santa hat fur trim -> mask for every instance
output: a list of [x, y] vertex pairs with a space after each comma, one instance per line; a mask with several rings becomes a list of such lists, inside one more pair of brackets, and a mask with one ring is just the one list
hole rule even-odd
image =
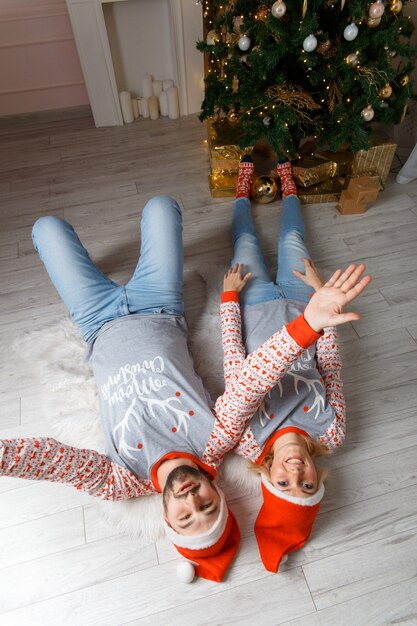
[[280, 490], [273, 485], [264, 474], [261, 474], [261, 479], [264, 487], [272, 494], [289, 502], [302, 506], [313, 506], [321, 501], [324, 495], [325, 489], [323, 482], [317, 491], [313, 495], [305, 497], [296, 497], [289, 494]]

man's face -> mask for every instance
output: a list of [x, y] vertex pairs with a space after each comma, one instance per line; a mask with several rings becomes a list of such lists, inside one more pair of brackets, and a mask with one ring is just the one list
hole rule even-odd
[[191, 536], [205, 533], [211, 528], [217, 519], [220, 511], [220, 495], [207, 477], [198, 469], [188, 466], [180, 466], [171, 471], [168, 477], [163, 491], [164, 515], [166, 522], [179, 534]]

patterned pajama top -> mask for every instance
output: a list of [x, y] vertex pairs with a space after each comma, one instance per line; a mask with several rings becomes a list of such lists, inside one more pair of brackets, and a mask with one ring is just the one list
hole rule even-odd
[[[90, 449], [79, 449], [49, 438], [25, 438], [0, 441], [0, 475], [65, 483], [73, 486], [78, 490], [103, 499], [120, 500], [161, 491], [157, 476], [158, 466], [168, 458], [189, 457], [213, 476], [225, 453], [237, 445], [248, 422], [260, 406], [264, 398], [282, 379], [284, 375], [308, 348], [321, 336], [313, 331], [301, 315], [273, 334], [256, 350], [244, 358], [243, 347], [237, 347], [239, 367], [230, 370], [226, 392], [212, 405], [200, 378], [196, 374], [187, 342], [187, 328], [183, 317], [160, 314], [124, 316], [105, 324], [90, 347], [88, 357], [99, 391], [101, 417], [106, 439], [106, 455]], [[237, 317], [239, 305], [232, 303], [222, 306], [223, 332], [224, 341], [235, 341], [237, 323], [230, 324], [227, 306], [231, 306]]]
[[[324, 443], [327, 448], [339, 447], [345, 439], [345, 401], [342, 389], [340, 351], [335, 328], [327, 328], [317, 341], [301, 353], [267, 394], [247, 426], [234, 452], [255, 462], [262, 460], [282, 429], [289, 427], [297, 432], [303, 432]], [[268, 337], [272, 328], [281, 326], [302, 313], [305, 307], [304, 303], [283, 299], [242, 307], [242, 322], [237, 292], [223, 292], [221, 305], [224, 370], [226, 389], [238, 378], [245, 359], [246, 351], [261, 351], [264, 338]]]

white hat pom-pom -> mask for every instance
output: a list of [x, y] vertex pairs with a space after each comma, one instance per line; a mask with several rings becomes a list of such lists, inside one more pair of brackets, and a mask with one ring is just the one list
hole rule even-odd
[[194, 567], [189, 561], [184, 560], [178, 564], [176, 569], [176, 573], [178, 580], [184, 583], [188, 584], [192, 582], [195, 576], [195, 572]]

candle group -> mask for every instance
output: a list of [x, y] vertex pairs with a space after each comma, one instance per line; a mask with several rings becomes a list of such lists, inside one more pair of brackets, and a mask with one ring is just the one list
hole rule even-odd
[[154, 80], [150, 74], [145, 74], [140, 77], [141, 97], [133, 97], [129, 91], [123, 91], [119, 93], [120, 104], [124, 123], [130, 123], [139, 117], [146, 119], [157, 120], [160, 115], [172, 119], [179, 119], [179, 107], [178, 90], [174, 85], [174, 81], [170, 79], [162, 80]]

